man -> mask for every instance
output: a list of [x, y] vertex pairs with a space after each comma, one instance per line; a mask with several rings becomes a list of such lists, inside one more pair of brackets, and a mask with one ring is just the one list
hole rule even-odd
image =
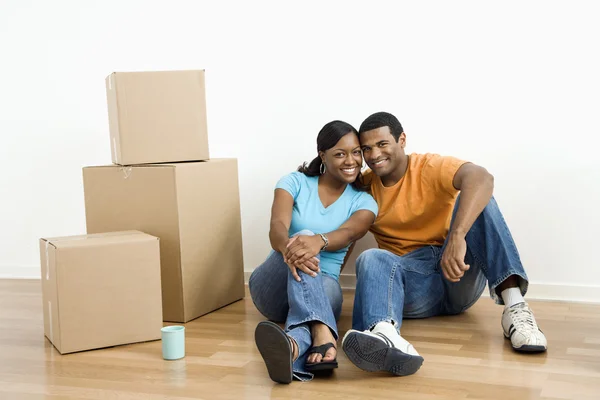
[[429, 154], [405, 154], [406, 136], [398, 119], [389, 113], [379, 112], [370, 116], [362, 123], [359, 132], [363, 155], [370, 169], [364, 176], [379, 207], [379, 214], [371, 229], [380, 248], [364, 251], [356, 261], [357, 286], [353, 314], [353, 327], [344, 337], [342, 346], [349, 359], [358, 367], [367, 371], [387, 371], [395, 375], [414, 374], [422, 366], [423, 358], [399, 333], [403, 318], [421, 318], [462, 313], [478, 300], [487, 283], [492, 297], [499, 304], [505, 305], [500, 323], [505, 337], [510, 339], [514, 350], [526, 352], [546, 351], [547, 342], [523, 296], [527, 292], [528, 280], [511, 234], [493, 197], [493, 177], [483, 167], [451, 157]]

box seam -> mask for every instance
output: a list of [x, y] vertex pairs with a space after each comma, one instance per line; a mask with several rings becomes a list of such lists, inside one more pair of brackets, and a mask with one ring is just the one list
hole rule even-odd
[[179, 248], [178, 247], [179, 257], [179, 275], [181, 291], [181, 300], [180, 305], [182, 312], [181, 320], [186, 320], [185, 293], [183, 275], [183, 259], [181, 251], [181, 239], [182, 241], [180, 218], [180, 208], [178, 192], [179, 188], [178, 183], [178, 178], [177, 169], [175, 166], [171, 166], [173, 174], [174, 182], [174, 192], [175, 198], [177, 227]]

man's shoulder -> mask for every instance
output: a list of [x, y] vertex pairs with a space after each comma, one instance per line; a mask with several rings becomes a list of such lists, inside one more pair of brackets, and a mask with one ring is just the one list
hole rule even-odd
[[466, 162], [456, 157], [447, 155], [443, 155], [436, 153], [411, 153], [409, 158], [411, 166], [416, 168], [437, 167], [443, 167], [446, 165], [458, 163], [463, 163]]
[[381, 181], [379, 177], [375, 174], [373, 172], [371, 169], [368, 169], [363, 172], [362, 173], [362, 179], [361, 177], [362, 182], [367, 188], [366, 192], [371, 195], [373, 195], [373, 188], [378, 185]]
[[427, 152], [429, 153], [412, 153], [409, 155], [409, 159], [411, 163], [421, 164], [425, 164], [429, 162], [439, 160], [445, 157], [437, 153], [431, 153]]
[[373, 171], [370, 169], [368, 169], [361, 173], [362, 175], [362, 181], [365, 185], [369, 185], [372, 183], [374, 174], [373, 175]]

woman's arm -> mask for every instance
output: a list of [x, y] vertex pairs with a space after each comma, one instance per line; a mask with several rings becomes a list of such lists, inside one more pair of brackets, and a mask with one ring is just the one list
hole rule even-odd
[[289, 230], [291, 222], [294, 200], [291, 194], [283, 189], [276, 189], [275, 192], [274, 199], [271, 211], [271, 216], [269, 237], [272, 249], [284, 255], [285, 255], [287, 246], [289, 239]]
[[356, 244], [356, 242], [352, 242], [345, 256], [344, 260], [340, 269], [340, 272], [342, 272], [347, 263], [348, 260]]
[[291, 222], [294, 200], [290, 193], [283, 189], [276, 189], [272, 206], [270, 228], [269, 237], [272, 249], [283, 254], [284, 260], [290, 269], [295, 279], [300, 282], [300, 278], [297, 273], [296, 268], [312, 276], [316, 276], [316, 274], [319, 270], [319, 263], [318, 259], [309, 257], [303, 261], [291, 262], [286, 258], [287, 246], [296, 241], [298, 237], [289, 238], [289, 229]]
[[[329, 242], [327, 247], [327, 251], [335, 251], [343, 248], [363, 237], [375, 220], [375, 214], [367, 210], [358, 210], [339, 228], [333, 232], [324, 233]], [[319, 234], [312, 236], [308, 236], [300, 235], [288, 248], [285, 257], [290, 263], [300, 262], [301, 263], [317, 255], [325, 243]]]

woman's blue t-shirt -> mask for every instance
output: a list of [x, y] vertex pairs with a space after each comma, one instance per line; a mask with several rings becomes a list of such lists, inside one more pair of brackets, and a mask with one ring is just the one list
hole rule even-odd
[[[289, 234], [291, 236], [302, 230], [309, 230], [315, 233], [326, 233], [336, 230], [348, 220], [355, 211], [362, 210], [370, 210], [376, 217], [378, 212], [377, 204], [371, 195], [357, 190], [349, 184], [340, 197], [332, 204], [325, 209], [318, 195], [318, 176], [310, 177], [296, 171], [282, 177], [276, 185], [276, 189], [284, 189], [293, 196], [294, 202]], [[350, 246], [336, 251], [321, 251], [320, 268], [323, 273], [338, 279], [343, 261]]]

